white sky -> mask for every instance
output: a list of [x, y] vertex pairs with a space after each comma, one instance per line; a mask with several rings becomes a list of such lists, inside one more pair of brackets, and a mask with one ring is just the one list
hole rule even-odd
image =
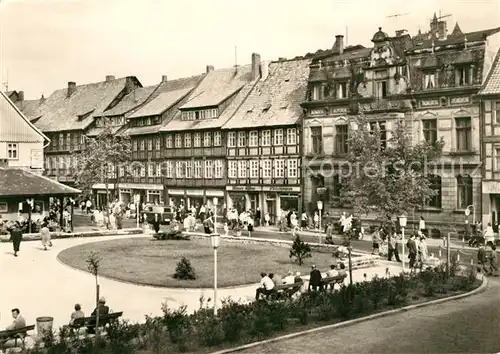
[[[336, 34], [345, 34], [348, 25], [348, 44], [370, 45], [370, 39], [380, 26], [391, 35], [398, 28], [404, 28], [414, 35], [419, 28], [425, 31], [434, 12], [453, 15], [447, 18], [450, 33], [457, 20], [463, 31], [473, 31], [500, 26], [500, 0], [308, 0], [29, 0], [0, 0], [0, 83], [8, 82], [9, 90], [25, 90], [25, 98], [38, 98], [42, 93], [48, 96], [56, 89], [65, 87], [68, 81], [74, 81], [78, 84], [103, 81], [106, 75], [125, 76], [135, 74], [144, 86], [158, 83], [164, 73], [171, 79], [203, 73], [208, 64], [220, 68], [234, 65], [236, 45], [238, 65], [249, 63], [252, 51], [259, 53], [264, 60], [275, 60], [279, 57], [292, 57], [331, 47]], [[398, 13], [410, 13], [393, 19], [386, 16]]]

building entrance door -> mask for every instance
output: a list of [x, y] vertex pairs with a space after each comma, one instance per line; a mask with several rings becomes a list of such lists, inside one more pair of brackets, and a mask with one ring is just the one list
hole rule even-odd
[[256, 210], [259, 206], [259, 195], [255, 193], [249, 193], [250, 209], [251, 211], [255, 212]]
[[276, 207], [277, 209], [276, 203], [276, 199], [267, 199], [266, 201], [267, 213], [269, 214], [270, 220], [270, 224], [274, 225], [276, 222]]

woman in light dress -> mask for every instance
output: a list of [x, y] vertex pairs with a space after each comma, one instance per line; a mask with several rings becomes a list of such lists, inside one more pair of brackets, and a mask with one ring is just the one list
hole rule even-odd
[[418, 242], [418, 252], [420, 257], [420, 261], [422, 265], [425, 264], [429, 256], [428, 253], [428, 248], [426, 242], [426, 238], [424, 234], [420, 231], [418, 233], [419, 244]]
[[47, 250], [47, 247], [52, 247], [51, 237], [50, 235], [50, 231], [48, 227], [48, 223], [46, 219], [45, 219], [42, 224], [42, 227], [40, 231], [42, 245], [44, 248], [44, 250]]

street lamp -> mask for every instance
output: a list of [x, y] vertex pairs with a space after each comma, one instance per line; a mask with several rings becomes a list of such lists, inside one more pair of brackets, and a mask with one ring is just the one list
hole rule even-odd
[[220, 244], [220, 235], [217, 233], [213, 233], [211, 236], [211, 244], [214, 251], [214, 315], [217, 315], [217, 250]]
[[470, 215], [470, 209], [472, 209], [473, 213], [473, 224], [475, 224], [475, 207], [474, 205], [471, 205], [467, 206], [465, 210], [465, 214], [468, 220], [468, 216]]
[[323, 202], [321, 201], [317, 201], [317, 206], [319, 213], [319, 229], [321, 232], [322, 216]]
[[403, 273], [405, 270], [405, 237], [404, 230], [407, 224], [407, 216], [403, 214], [399, 218], [399, 222], [401, 227], [402, 235], [402, 267]]
[[217, 233], [217, 212], [218, 198], [216, 197], [213, 198], [214, 212], [214, 232]]
[[353, 281], [352, 266], [352, 247], [350, 243], [349, 244], [348, 248], [347, 246], [348, 251], [348, 255], [349, 269], [349, 277], [350, 285], [353, 285]]
[[140, 216], [139, 212], [140, 200], [140, 196], [141, 195], [137, 194], [135, 196], [134, 194], [134, 199], [136, 206], [136, 223], [138, 229], [139, 227], [139, 221]]

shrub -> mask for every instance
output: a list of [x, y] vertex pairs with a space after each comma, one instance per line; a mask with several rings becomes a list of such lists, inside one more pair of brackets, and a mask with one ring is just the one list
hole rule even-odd
[[189, 331], [190, 324], [189, 317], [187, 314], [187, 307], [182, 305], [179, 309], [173, 310], [169, 308], [166, 303], [162, 305], [162, 310], [164, 314], [163, 318], [169, 335], [170, 341], [174, 344], [178, 345], [178, 347], [181, 352], [185, 352], [187, 349], [187, 335]]
[[241, 337], [242, 333], [247, 325], [248, 321], [248, 306], [240, 304], [229, 299], [230, 300], [223, 301], [223, 305], [218, 314], [222, 324], [222, 328], [224, 332], [224, 338], [229, 342], [234, 342], [238, 341]]
[[300, 265], [302, 265], [304, 259], [312, 257], [311, 253], [311, 249], [309, 245], [301, 240], [300, 236], [297, 235], [291, 247], [289, 255], [289, 258], [295, 258], [295, 261]]
[[196, 279], [196, 275], [195, 270], [192, 266], [190, 261], [187, 258], [183, 257], [182, 258], [177, 264], [175, 274], [172, 276], [176, 279], [183, 280], [194, 280]]
[[188, 240], [190, 239], [189, 235], [185, 235], [182, 231], [171, 228], [172, 229], [170, 229], [166, 231], [161, 231], [155, 234], [154, 237], [160, 240]]

